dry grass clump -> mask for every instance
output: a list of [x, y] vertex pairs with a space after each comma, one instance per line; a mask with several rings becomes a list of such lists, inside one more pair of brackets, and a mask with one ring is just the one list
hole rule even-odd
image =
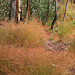
[[8, 44], [6, 45], [10, 45], [14, 43], [14, 45], [21, 47], [26, 46], [24, 47], [29, 46], [39, 45], [40, 41], [41, 42], [43, 35], [42, 35], [44, 31], [43, 32], [43, 27], [41, 27], [41, 23], [38, 23], [37, 20], [33, 20], [28, 23], [27, 22], [23, 24], [24, 23], [21, 23], [17, 25], [12, 23], [8, 23], [8, 26], [6, 23], [5, 27], [1, 27], [0, 30], [0, 37], [1, 35], [0, 40], [0, 44], [4, 45]]

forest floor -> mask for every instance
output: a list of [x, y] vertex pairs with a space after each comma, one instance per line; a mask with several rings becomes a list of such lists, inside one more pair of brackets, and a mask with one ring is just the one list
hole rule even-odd
[[[64, 29], [61, 27], [60, 31], [62, 32], [60, 36], [61, 37], [60, 39], [59, 39], [57, 34], [58, 33], [57, 27], [55, 31], [52, 31], [51, 32], [50, 27], [44, 26], [41, 25], [41, 23], [35, 20], [30, 21], [30, 23], [24, 23], [26, 24], [21, 23], [16, 25], [17, 24], [9, 22], [2, 20], [4, 21], [0, 21], [0, 75], [75, 75], [75, 25], [74, 26], [75, 22], [75, 6], [72, 6], [70, 3], [69, 6], [67, 10], [66, 19], [67, 20], [63, 22], [65, 23], [60, 23], [62, 22], [62, 18], [64, 13], [63, 14], [64, 8], [63, 4], [60, 11], [59, 9], [58, 11], [58, 15], [60, 15], [60, 17], [58, 17], [58, 22], [56, 24], [60, 25], [58, 27], [63, 25]], [[68, 41], [66, 37], [64, 40], [65, 41], [62, 41], [63, 37], [62, 38], [61, 36], [64, 32], [65, 36], [71, 28], [71, 26], [73, 32], [68, 35], [69, 39]], [[70, 44], [73, 39], [74, 41], [73, 46], [74, 48], [70, 47]], [[73, 27], [70, 25], [71, 23], [73, 26]], [[37, 43], [40, 42], [40, 45]], [[57, 33], [56, 33], [54, 32], [56, 31]], [[24, 42], [25, 44], [25, 45], [23, 44]], [[38, 40], [40, 39], [41, 41]], [[41, 37], [40, 35], [41, 33]], [[65, 26], [67, 27], [64, 27]], [[67, 29], [68, 28], [70, 29]], [[24, 41], [25, 40], [27, 41]], [[17, 47], [18, 46], [20, 47]]]
[[[71, 75], [75, 75], [75, 52], [72, 52], [68, 50], [67, 42], [60, 42], [56, 43], [58, 42], [54, 40], [51, 41], [49, 40], [52, 35], [53, 35], [52, 32], [47, 31], [49, 30], [48, 27], [42, 27], [44, 30], [43, 36], [44, 44], [40, 46], [32, 47], [24, 48], [26, 47], [19, 48], [21, 47], [17, 48], [14, 47], [8, 48], [8, 46], [4, 46], [6, 47], [2, 46], [0, 48], [2, 49], [0, 54], [0, 63], [4, 61], [5, 60], [6, 62], [7, 60], [9, 64], [8, 67], [10, 68], [7, 68], [5, 64], [0, 68], [0, 75]], [[50, 68], [52, 66], [54, 68], [53, 71], [48, 73], [49, 74], [47, 74], [48, 70], [46, 69], [48, 69], [52, 70], [52, 68]], [[70, 39], [73, 39], [75, 36], [75, 30], [73, 36], [72, 34]], [[37, 68], [38, 66], [39, 68], [38, 73], [37, 71], [36, 67]], [[3, 21], [1, 22], [0, 23], [1, 24], [2, 24], [5, 22]], [[3, 58], [2, 60], [1, 57], [2, 57], [5, 56], [4, 60]], [[56, 35], [55, 38], [56, 40]], [[9, 24], [8, 22], [7, 24]], [[39, 71], [40, 69], [40, 73]], [[48, 67], [49, 66], [49, 69]], [[27, 68], [24, 68], [25, 67]]]

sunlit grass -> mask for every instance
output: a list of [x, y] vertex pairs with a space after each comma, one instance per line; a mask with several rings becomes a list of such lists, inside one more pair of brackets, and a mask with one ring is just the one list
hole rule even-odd
[[9, 25], [4, 25], [6, 26], [2, 28], [1, 26], [0, 31], [0, 37], [1, 35], [0, 40], [0, 44], [4, 45], [8, 44], [6, 45], [12, 45], [14, 42], [14, 45], [21, 47], [26, 46], [24, 47], [29, 46], [39, 45], [39, 43], [43, 40], [39, 38], [43, 38], [42, 37], [43, 28], [41, 27], [41, 23], [38, 23], [35, 19], [34, 22], [32, 21], [29, 23], [24, 23], [26, 24], [21, 23], [18, 25], [14, 25], [16, 24], [12, 25], [12, 23], [9, 23]]

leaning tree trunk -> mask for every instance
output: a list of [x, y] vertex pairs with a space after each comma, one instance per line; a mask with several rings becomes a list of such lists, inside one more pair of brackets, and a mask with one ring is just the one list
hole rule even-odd
[[67, 0], [66, 4], [65, 11], [64, 15], [63, 20], [64, 21], [66, 14], [68, 2], [70, 0]]
[[20, 4], [20, 0], [16, 0], [16, 22], [20, 22], [20, 11], [21, 13]]
[[47, 12], [46, 13], [45, 18], [43, 24], [44, 25], [45, 25], [48, 18], [49, 9], [50, 5], [50, 0], [48, 0]]
[[55, 8], [55, 16], [51, 26], [51, 28], [53, 31], [53, 27], [57, 19], [57, 0], [54, 0]]
[[15, 17], [15, 0], [10, 0], [10, 5], [9, 16], [9, 20], [10, 20], [14, 21]]

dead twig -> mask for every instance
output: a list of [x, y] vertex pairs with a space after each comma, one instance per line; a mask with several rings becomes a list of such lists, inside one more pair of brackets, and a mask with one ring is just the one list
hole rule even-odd
[[54, 52], [56, 52], [53, 48], [48, 45], [48, 42], [44, 44], [48, 47], [48, 48]]

